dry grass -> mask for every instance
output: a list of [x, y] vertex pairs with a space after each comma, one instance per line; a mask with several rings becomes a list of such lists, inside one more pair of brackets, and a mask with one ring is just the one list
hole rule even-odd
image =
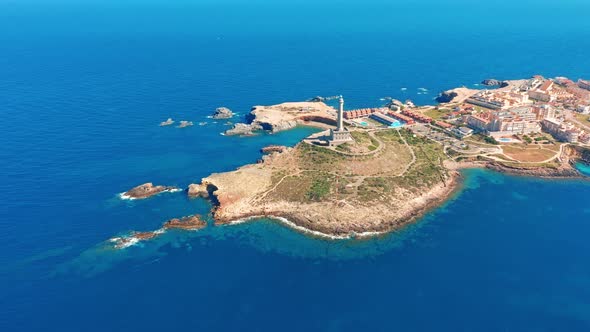
[[523, 162], [529, 162], [533, 163], [538, 162], [542, 162], [555, 156], [557, 152], [549, 150], [537, 145], [522, 146], [520, 145], [507, 145], [502, 147], [504, 154], [518, 161]]
[[[301, 144], [296, 148], [297, 156], [298, 168], [302, 170], [310, 170], [328, 172], [335, 174], [349, 176], [375, 176], [379, 175], [388, 176], [396, 175], [403, 171], [408, 163], [411, 161], [411, 153], [406, 146], [399, 141], [399, 136], [393, 136], [386, 131], [379, 134], [384, 143], [382, 150], [374, 154], [366, 156], [346, 156], [324, 148], [312, 146], [308, 144]], [[361, 145], [369, 146], [373, 146], [378, 143], [373, 143], [371, 139], [368, 135], [362, 139]], [[392, 129], [393, 135], [398, 135]]]

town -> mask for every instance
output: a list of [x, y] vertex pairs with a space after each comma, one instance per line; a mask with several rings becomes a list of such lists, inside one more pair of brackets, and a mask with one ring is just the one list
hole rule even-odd
[[323, 101], [338, 98], [340, 102], [340, 108], [335, 116], [337, 120], [337, 128], [323, 136], [324, 142], [336, 150], [343, 150], [342, 145], [346, 146], [353, 138], [347, 131], [372, 130], [381, 130], [387, 128], [407, 128], [417, 135], [425, 136], [442, 144], [449, 156], [462, 157], [477, 156], [486, 160], [527, 164], [538, 163], [547, 163], [561, 158], [562, 145], [569, 144], [584, 146], [590, 145], [590, 82], [582, 79], [576, 82], [564, 77], [549, 79], [537, 75], [529, 79], [499, 82], [494, 80], [498, 85], [482, 90], [462, 88], [451, 90], [443, 93], [450, 97], [436, 106], [416, 106], [410, 100], [403, 103], [393, 99], [384, 107], [349, 110], [343, 111], [343, 100], [341, 96], [316, 99]]

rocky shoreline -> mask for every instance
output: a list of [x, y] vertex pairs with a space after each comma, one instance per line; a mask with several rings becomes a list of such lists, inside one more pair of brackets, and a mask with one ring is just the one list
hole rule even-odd
[[584, 176], [572, 166], [566, 163], [554, 168], [550, 167], [522, 167], [507, 165], [496, 162], [490, 162], [486, 164], [486, 168], [492, 170], [506, 174], [513, 175], [541, 178], [584, 178]]
[[[230, 225], [265, 218], [277, 220], [295, 229], [309, 234], [332, 239], [366, 238], [386, 234], [401, 229], [409, 224], [415, 222], [429, 212], [437, 208], [453, 197], [461, 189], [462, 177], [458, 172], [454, 172], [449, 181], [446, 185], [436, 187], [422, 196], [424, 202], [418, 206], [413, 206], [412, 209], [406, 209], [403, 214], [396, 218], [384, 223], [377, 224], [376, 227], [369, 227], [363, 224], [364, 219], [355, 219], [357, 222], [353, 227], [347, 228], [342, 227], [338, 228], [329, 227], [303, 217], [297, 213], [287, 213], [280, 211], [275, 211], [265, 210], [260, 213], [248, 213], [229, 216], [217, 217], [215, 212], [219, 206], [214, 208], [215, 226]], [[365, 218], [370, 218], [370, 216], [365, 216]]]
[[[431, 211], [439, 207], [461, 191], [463, 178], [459, 170], [475, 168], [487, 169], [505, 174], [549, 179], [564, 178], [586, 178], [568, 162], [564, 162], [558, 167], [517, 167], [506, 165], [496, 162], [453, 162], [444, 164], [451, 173], [447, 181], [432, 188], [427, 192], [420, 196], [419, 204], [410, 204], [396, 217], [385, 222], [370, 224], [365, 222], [371, 217], [366, 215], [361, 218], [355, 215], [349, 215], [354, 222], [347, 226], [335, 227], [304, 217], [301, 213], [271, 208], [264, 206], [249, 212], [228, 214], [223, 213], [224, 205], [224, 199], [218, 196], [223, 193], [215, 186], [215, 181], [199, 184], [190, 184], [186, 191], [189, 197], [202, 197], [210, 200], [213, 205], [212, 212], [215, 226], [226, 226], [255, 221], [265, 218], [275, 220], [297, 231], [313, 236], [335, 240], [357, 238], [368, 238], [385, 234], [398, 230], [418, 220]], [[116, 249], [123, 249], [141, 242], [153, 239], [171, 229], [190, 230], [194, 231], [208, 227], [198, 214], [185, 217], [170, 219], [164, 223], [160, 229], [154, 231], [140, 232], [133, 232], [129, 235], [110, 239]], [[577, 150], [577, 157], [573, 161], [582, 160], [580, 152], [590, 154], [586, 149]], [[143, 185], [138, 187], [151, 187]]]

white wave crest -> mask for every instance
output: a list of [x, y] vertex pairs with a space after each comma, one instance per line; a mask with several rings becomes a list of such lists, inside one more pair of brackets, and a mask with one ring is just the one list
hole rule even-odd
[[368, 238], [377, 236], [385, 234], [385, 232], [371, 232], [353, 233], [346, 235], [334, 235], [325, 233], [318, 231], [312, 230], [298, 225], [287, 219], [283, 217], [267, 216], [254, 216], [246, 218], [232, 221], [227, 225], [236, 225], [244, 223], [257, 219], [266, 218], [275, 220], [287, 226], [288, 227], [305, 234], [311, 235], [316, 237], [328, 239], [333, 240], [343, 240], [355, 238]]

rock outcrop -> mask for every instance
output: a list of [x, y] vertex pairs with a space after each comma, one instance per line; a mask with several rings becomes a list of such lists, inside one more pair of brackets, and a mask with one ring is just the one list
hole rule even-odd
[[212, 114], [212, 118], [217, 119], [228, 119], [232, 117], [233, 117], [233, 112], [228, 108], [224, 107], [220, 107], [215, 110], [216, 111]]
[[190, 184], [188, 187], [187, 192], [188, 196], [192, 198], [200, 197], [207, 198], [209, 197], [209, 192], [208, 194], [207, 186], [203, 184]]
[[166, 229], [175, 229], [192, 230], [196, 230], [201, 229], [207, 226], [206, 222], [201, 219], [199, 215], [193, 215], [191, 216], [183, 217], [179, 219], [177, 218], [171, 219], [164, 223], [163, 228]]
[[225, 135], [232, 135], [249, 136], [254, 135], [254, 131], [255, 132], [263, 129], [262, 128], [261, 126], [255, 123], [249, 124], [240, 123], [236, 123], [232, 128], [224, 132]]
[[180, 190], [175, 187], [157, 185], [159, 186], [154, 186], [153, 183], [146, 183], [133, 188], [126, 192], [121, 195], [122, 198], [131, 199], [143, 199], [159, 194], [163, 192], [172, 192]]
[[285, 146], [274, 145], [270, 145], [270, 146], [263, 147], [261, 150], [261, 152], [265, 154], [276, 153], [281, 153], [287, 150], [288, 148]]
[[206, 227], [207, 223], [201, 219], [197, 214], [180, 218], [176, 218], [166, 221], [160, 229], [154, 231], [140, 232], [133, 231], [130, 235], [111, 238], [109, 241], [114, 244], [114, 248], [119, 249], [127, 248], [136, 244], [139, 242], [144, 241], [151, 240], [165, 233], [165, 231], [171, 229], [193, 230], [198, 230]]
[[509, 83], [505, 81], [501, 81], [496, 79], [488, 79], [484, 80], [480, 83], [486, 86], [504, 88], [502, 87], [506, 87], [510, 84]]
[[440, 103], [448, 103], [453, 101], [458, 95], [458, 93], [454, 91], [445, 91], [441, 93], [435, 98], [435, 100]]
[[304, 123], [307, 125], [315, 125], [323, 127], [330, 122], [335, 122], [335, 110], [322, 102], [289, 102], [276, 105], [268, 106], [255, 106], [246, 116], [246, 123], [240, 123], [236, 124], [230, 129], [225, 132], [225, 135], [252, 135], [255, 131], [262, 130], [274, 133], [294, 128], [300, 123]]

